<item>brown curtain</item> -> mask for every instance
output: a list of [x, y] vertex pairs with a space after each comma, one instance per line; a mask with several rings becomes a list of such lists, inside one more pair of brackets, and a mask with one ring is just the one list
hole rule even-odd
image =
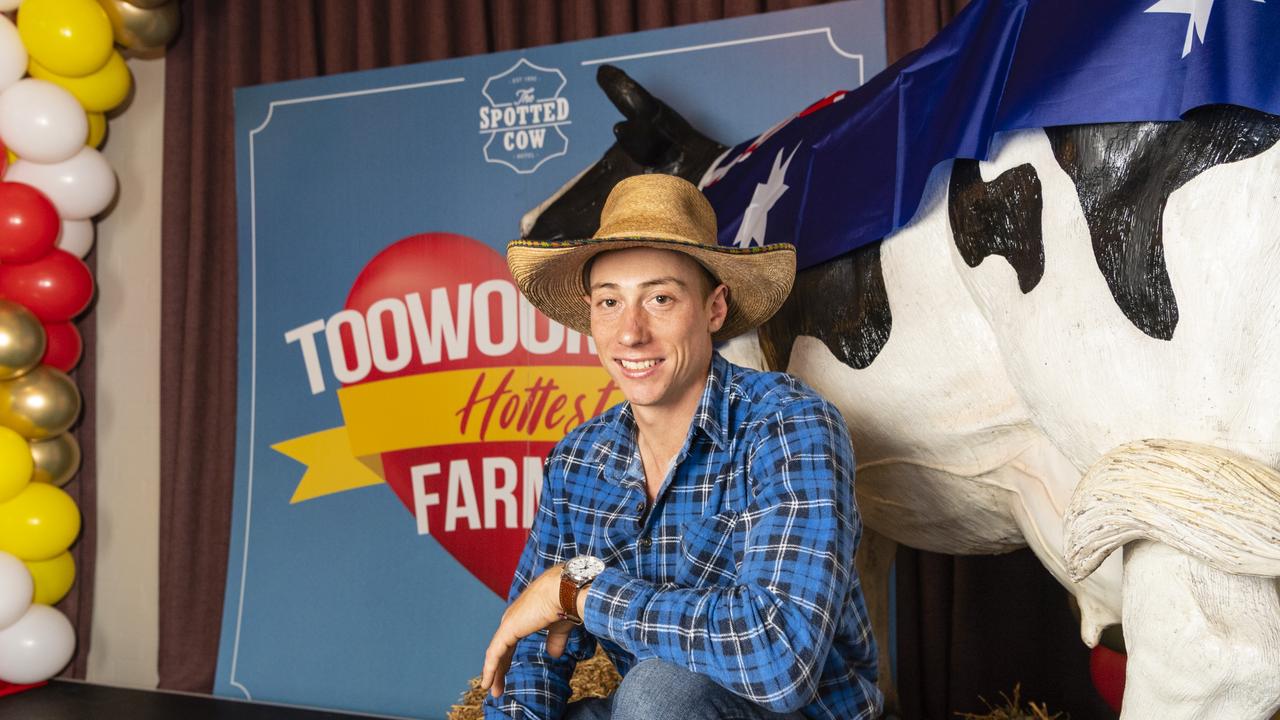
[[964, 7], [968, 4], [968, 0], [885, 0], [887, 62], [891, 64], [908, 53], [922, 46], [930, 39]]
[[911, 720], [951, 720], [958, 711], [985, 714], [989, 708], [978, 698], [1000, 705], [1001, 693], [1011, 697], [1020, 684], [1022, 699], [1047, 705], [1051, 712], [1065, 712], [1074, 720], [1109, 719], [1115, 717], [1092, 687], [1088, 669], [1089, 650], [1079, 639], [1079, 623], [1071, 608], [1068, 595], [1029, 549], [998, 556], [949, 556], [901, 548], [897, 558], [898, 686], [902, 717]]
[[[236, 378], [236, 258], [232, 92], [234, 87], [540, 45], [815, 4], [821, 0], [565, 0], [469, 0], [462, 2], [403, 0], [227, 0], [212, 2], [183, 1], [184, 31], [167, 56], [163, 218], [161, 583], [159, 672], [161, 688], [206, 692], [212, 689], [220, 627], [232, 499]], [[1027, 552], [996, 558], [951, 558], [903, 549], [899, 556], [899, 672], [904, 718], [951, 718], [954, 710], [972, 708], [979, 693], [993, 699], [1020, 680], [1028, 697], [1039, 701], [1091, 695], [1079, 660], [1083, 652], [1066, 606], [1066, 595]], [[923, 44], [964, 5], [964, 0], [886, 0], [889, 62]], [[1073, 718], [1101, 717], [1086, 704], [1073, 706]], [[1065, 664], [1072, 677], [1053, 680]]]

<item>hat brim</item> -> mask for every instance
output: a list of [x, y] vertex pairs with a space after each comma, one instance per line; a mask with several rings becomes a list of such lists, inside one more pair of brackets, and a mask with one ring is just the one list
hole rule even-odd
[[508, 266], [520, 289], [530, 302], [547, 316], [563, 325], [586, 335], [590, 334], [589, 305], [584, 301], [583, 268], [590, 259], [603, 252], [628, 248], [645, 247], [676, 251], [691, 256], [729, 288], [729, 311], [724, 326], [711, 337], [717, 342], [729, 339], [761, 325], [776, 313], [789, 295], [795, 276], [795, 247], [785, 243], [739, 248], [705, 245], [685, 241], [650, 237], [612, 237], [578, 240], [556, 241], [515, 240], [507, 248]]

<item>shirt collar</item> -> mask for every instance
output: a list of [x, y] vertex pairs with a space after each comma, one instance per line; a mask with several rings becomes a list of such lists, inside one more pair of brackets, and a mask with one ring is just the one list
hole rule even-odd
[[727, 426], [729, 392], [726, 386], [728, 381], [729, 363], [717, 352], [713, 352], [712, 360], [707, 382], [693, 419], [693, 426], [702, 430], [718, 449], [725, 448], [728, 440], [725, 434]]
[[[730, 364], [717, 352], [713, 352], [708, 378], [692, 420], [692, 428], [702, 432], [718, 450], [727, 446], [728, 440], [725, 434], [728, 426], [729, 396], [727, 386]], [[623, 401], [619, 407], [619, 411], [604, 434], [603, 442], [597, 444], [595, 460], [601, 464], [608, 459], [602, 456], [608, 451], [617, 460], [634, 457], [637, 430], [633, 411], [629, 401]]]

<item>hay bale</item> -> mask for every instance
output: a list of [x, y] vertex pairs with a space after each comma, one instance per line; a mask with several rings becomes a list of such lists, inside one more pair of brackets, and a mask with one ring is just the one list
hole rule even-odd
[[[621, 681], [621, 677], [606, 654], [598, 648], [596, 654], [588, 660], [578, 663], [571, 681], [572, 694], [571, 701], [591, 697], [607, 697], [613, 693]], [[474, 677], [469, 684], [469, 689], [461, 695], [457, 704], [453, 705], [448, 715], [448, 720], [483, 720], [482, 704], [485, 692], [480, 686], [480, 677]]]
[[979, 700], [987, 707], [987, 712], [983, 714], [965, 713], [957, 712], [956, 715], [963, 720], [1069, 720], [1069, 716], [1062, 713], [1050, 713], [1045, 705], [1027, 701], [1027, 708], [1023, 708], [1019, 685], [1015, 685], [1012, 698], [1001, 691], [1002, 705], [994, 706], [980, 695]]

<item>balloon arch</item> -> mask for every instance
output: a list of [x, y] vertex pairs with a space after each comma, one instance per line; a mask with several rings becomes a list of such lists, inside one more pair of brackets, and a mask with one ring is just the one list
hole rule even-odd
[[77, 474], [81, 450], [69, 431], [82, 410], [80, 392], [68, 374], [80, 361], [83, 343], [74, 321], [91, 304], [95, 281], [84, 259], [94, 242], [93, 218], [108, 208], [117, 190], [116, 176], [98, 148], [106, 140], [107, 113], [117, 109], [128, 97], [133, 80], [121, 52], [159, 53], [178, 31], [177, 0], [0, 0], [0, 559], [0, 685], [38, 683], [62, 671], [75, 652], [75, 633], [69, 620], [54, 607], [74, 585], [75, 564], [68, 550], [80, 533], [81, 517], [73, 498], [61, 488]]

